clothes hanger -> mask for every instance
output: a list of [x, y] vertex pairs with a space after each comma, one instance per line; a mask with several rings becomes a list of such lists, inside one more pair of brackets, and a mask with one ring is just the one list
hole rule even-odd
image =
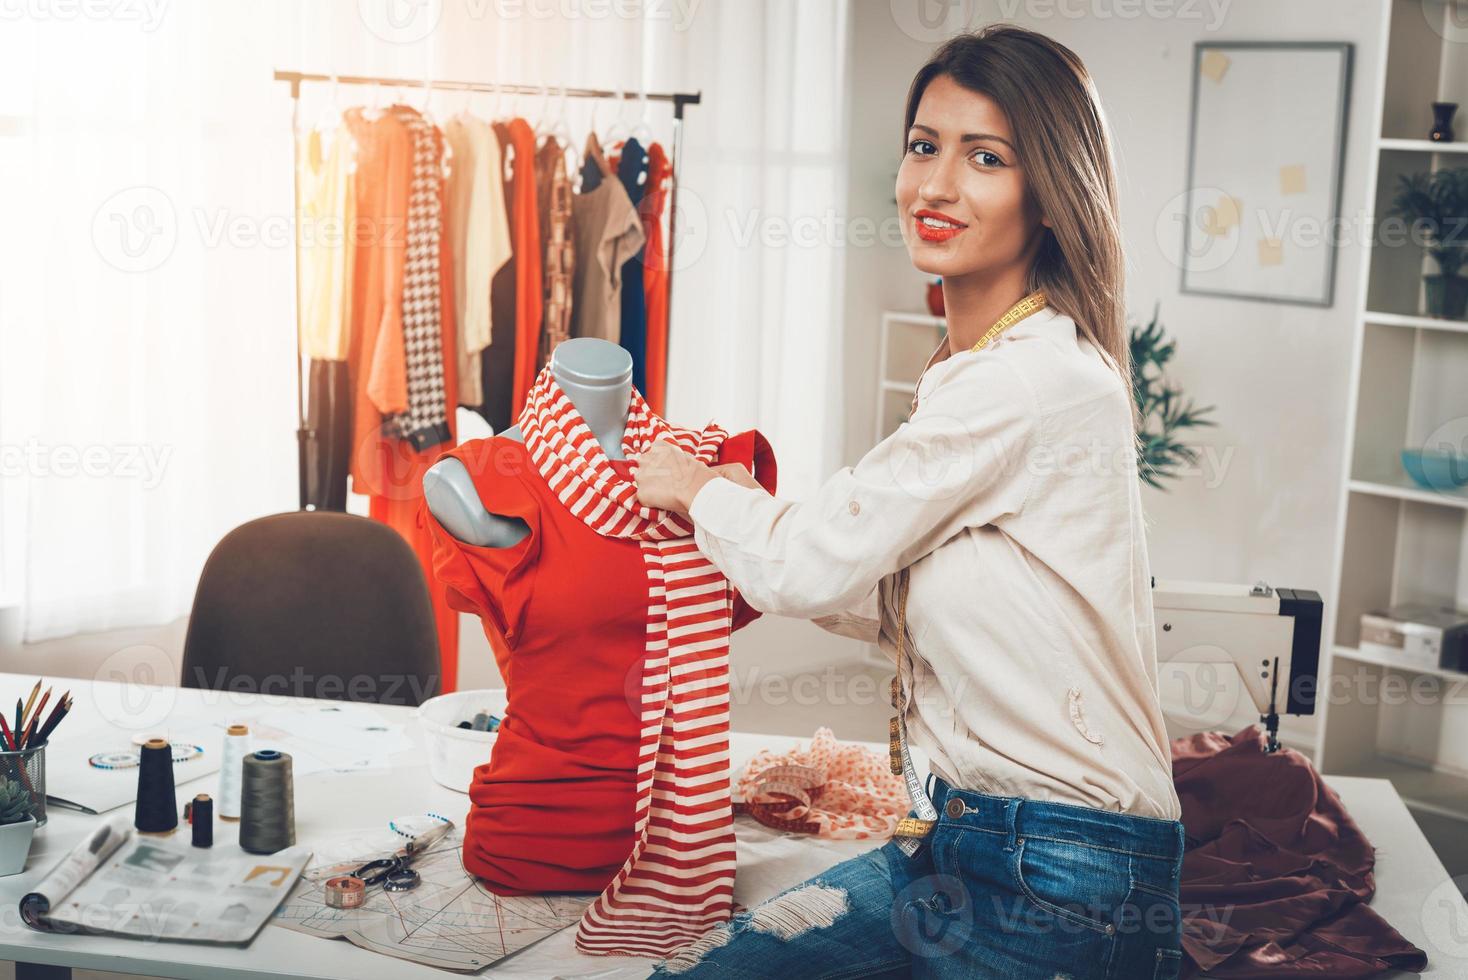
[[556, 140], [562, 151], [563, 155], [568, 155], [568, 169], [574, 173], [579, 167], [580, 163], [577, 152], [572, 144], [567, 113], [567, 87], [563, 81], [560, 91], [560, 103], [558, 116], [547, 138]]
[[652, 142], [653, 135], [649, 123], [649, 104], [645, 88], [640, 93], [641, 111], [639, 120], [632, 131], [631, 137], [637, 139], [645, 152]]
[[339, 105], [339, 78], [334, 72], [330, 77], [330, 84], [328, 100], [320, 118], [313, 128], [323, 132], [334, 131], [341, 118], [341, 111]]
[[610, 169], [597, 134], [596, 117], [599, 111], [599, 100], [593, 100], [591, 120], [585, 142], [584, 157], [592, 161], [599, 171], [604, 179], [610, 176]]
[[602, 145], [615, 147], [617, 142], [624, 139], [628, 134], [623, 118], [627, 104], [626, 90], [618, 89], [618, 103], [617, 112], [602, 139]]
[[550, 93], [548, 85], [542, 81], [540, 86], [541, 92], [541, 98], [533, 128], [537, 149], [542, 148], [550, 134], [549, 103]]
[[371, 100], [362, 114], [365, 119], [373, 121], [381, 117], [383, 110], [382, 102], [383, 86], [380, 82], [373, 82], [371, 86]]

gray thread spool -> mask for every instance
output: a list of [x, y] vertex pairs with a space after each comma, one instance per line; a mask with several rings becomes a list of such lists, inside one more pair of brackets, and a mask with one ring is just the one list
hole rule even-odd
[[243, 761], [239, 843], [243, 850], [257, 854], [270, 854], [295, 844], [292, 768], [291, 758], [288, 754], [273, 750], [260, 750], [245, 757]]

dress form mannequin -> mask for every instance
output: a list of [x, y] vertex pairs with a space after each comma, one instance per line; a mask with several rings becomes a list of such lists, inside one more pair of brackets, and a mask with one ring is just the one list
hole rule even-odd
[[[610, 459], [623, 459], [622, 442], [630, 406], [632, 366], [631, 356], [621, 345], [589, 337], [566, 340], [557, 346], [551, 357], [551, 371]], [[444, 529], [463, 542], [477, 546], [504, 548], [518, 544], [529, 532], [529, 526], [520, 518], [492, 514], [484, 507], [469, 471], [459, 459], [445, 458], [430, 467], [423, 478], [427, 507]], [[518, 425], [498, 434], [516, 441], [524, 441]]]

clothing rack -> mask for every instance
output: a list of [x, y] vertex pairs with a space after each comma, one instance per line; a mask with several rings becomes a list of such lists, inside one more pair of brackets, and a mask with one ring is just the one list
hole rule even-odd
[[[300, 215], [301, 193], [299, 170], [300, 87], [306, 82], [348, 85], [364, 85], [466, 92], [476, 92], [600, 99], [627, 99], [631, 92], [584, 88], [569, 88], [463, 81], [324, 74], [276, 69], [273, 74], [274, 81], [289, 82], [292, 102], [292, 160], [294, 215]], [[669, 345], [671, 341], [671, 302], [674, 268], [673, 258], [676, 239], [677, 197], [681, 168], [680, 139], [685, 107], [701, 103], [701, 93], [669, 92], [636, 93], [639, 100], [672, 103], [673, 123], [670, 153], [672, 164], [671, 186], [669, 190], [666, 281], [669, 298]], [[300, 237], [297, 233], [294, 249], [295, 276], [298, 473], [300, 509], [306, 510], [308, 496], [307, 462], [317, 434], [306, 422], [301, 331]]]

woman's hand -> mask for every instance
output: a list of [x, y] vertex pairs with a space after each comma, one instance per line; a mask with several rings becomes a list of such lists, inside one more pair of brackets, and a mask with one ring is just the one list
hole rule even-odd
[[759, 484], [750, 471], [741, 463], [727, 463], [715, 466], [711, 468], [714, 474], [727, 479], [739, 485], [752, 489], [764, 490], [763, 486]]
[[676, 512], [686, 517], [694, 496], [710, 480], [718, 478], [714, 470], [682, 450], [669, 438], [665, 436], [655, 441], [639, 458], [635, 480], [639, 502], [645, 506]]

